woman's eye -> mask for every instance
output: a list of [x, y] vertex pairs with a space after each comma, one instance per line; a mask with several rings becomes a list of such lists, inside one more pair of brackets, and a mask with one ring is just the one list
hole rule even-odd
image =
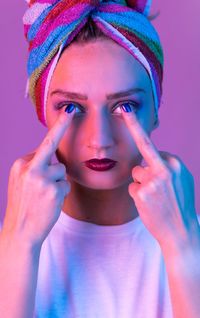
[[[113, 112], [115, 112], [115, 114], [117, 109], [118, 109], [117, 113], [120, 113], [121, 115], [121, 106], [125, 104], [126, 104], [130, 105], [132, 110], [135, 111], [136, 111], [140, 108], [140, 104], [136, 102], [130, 101], [125, 102], [127, 101], [119, 103], [118, 102], [117, 106], [113, 107]], [[76, 111], [76, 113], [80, 113], [84, 112], [84, 109], [80, 106], [77, 104], [73, 102], [62, 102], [57, 105], [56, 104], [56, 109], [58, 109], [58, 110], [62, 108], [64, 108], [64, 112], [66, 108], [71, 104], [75, 106], [76, 110], [79, 110], [78, 112]]]
[[126, 105], [126, 104], [130, 105], [132, 110], [135, 111], [137, 111], [139, 109], [140, 105], [138, 103], [134, 102], [131, 102], [127, 101], [129, 102], [124, 102], [119, 104], [118, 106], [114, 107], [114, 111], [113, 109], [114, 112], [116, 109], [119, 109], [120, 111], [121, 114], [121, 108], [122, 105]]
[[67, 107], [71, 104], [75, 106], [75, 108], [81, 110], [81, 107], [76, 104], [77, 103], [70, 102], [66, 103], [68, 102], [63, 102], [59, 103], [56, 107], [57, 110], [58, 108], [58, 110], [62, 108], [64, 108], [64, 112], [65, 111]]

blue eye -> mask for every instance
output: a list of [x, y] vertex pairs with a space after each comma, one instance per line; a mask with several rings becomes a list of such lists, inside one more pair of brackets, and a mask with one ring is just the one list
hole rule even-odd
[[[114, 113], [116, 109], [119, 109], [121, 114], [121, 106], [124, 104], [129, 104], [131, 107], [133, 111], [137, 111], [140, 107], [141, 105], [139, 103], [131, 101], [125, 101], [123, 102], [117, 103], [117, 105], [112, 108], [112, 109]], [[81, 111], [81, 113], [84, 112], [84, 108], [77, 104], [73, 102], [61, 102], [56, 105], [56, 109], [58, 109], [58, 110], [64, 107], [64, 111], [70, 104], [72, 104], [76, 107], [75, 108]]]
[[82, 108], [75, 103], [71, 102], [66, 103], [68, 102], [61, 102], [60, 104], [59, 102], [57, 106], [56, 104], [56, 109], [58, 109], [58, 110], [64, 107], [64, 111], [70, 104], [73, 104], [74, 105], [76, 109], [80, 109]]
[[119, 104], [121, 105], [116, 105], [118, 106], [114, 107], [114, 110], [119, 109], [120, 109], [120, 114], [121, 112], [121, 106], [125, 104], [126, 104], [130, 105], [133, 111], [137, 111], [140, 107], [140, 104], [136, 103], [137, 102], [126, 101], [121, 103]]

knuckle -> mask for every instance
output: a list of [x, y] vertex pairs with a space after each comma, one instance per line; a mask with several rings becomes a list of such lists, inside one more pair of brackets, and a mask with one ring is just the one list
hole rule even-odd
[[55, 148], [55, 143], [53, 139], [49, 136], [47, 136], [44, 140], [44, 145], [45, 147], [49, 147], [53, 149]]
[[133, 168], [132, 173], [132, 177], [134, 178], [135, 177], [137, 173], [137, 169]]
[[140, 171], [141, 168], [139, 166], [135, 166], [132, 170], [133, 173], [137, 173], [135, 172]]
[[180, 171], [181, 173], [182, 166], [181, 162], [176, 158], [173, 158], [173, 160], [175, 171], [179, 173]]
[[24, 178], [27, 180], [33, 180], [36, 176], [37, 175], [36, 170], [31, 167], [28, 167], [24, 173]]
[[149, 138], [147, 137], [149, 136], [144, 136], [143, 143], [145, 148], [151, 148], [152, 144]]
[[138, 195], [139, 199], [144, 201], [146, 198], [146, 191], [142, 188], [140, 188], [137, 192], [137, 197]]
[[49, 182], [48, 179], [42, 176], [38, 176], [37, 182], [38, 186], [40, 189], [44, 189], [46, 192], [46, 188], [47, 190], [49, 186]]
[[158, 189], [159, 187], [159, 186], [158, 182], [154, 181], [150, 181], [149, 184], [149, 188], [154, 191]]
[[50, 198], [50, 199], [54, 199], [58, 196], [59, 192], [59, 191], [58, 187], [54, 184], [51, 183], [48, 188], [48, 194]]
[[160, 179], [164, 181], [167, 181], [172, 179], [173, 175], [171, 171], [167, 168], [164, 168], [162, 172], [160, 174]]
[[17, 171], [21, 170], [21, 169], [24, 165], [24, 160], [21, 158], [19, 158], [15, 160], [11, 167], [12, 172], [13, 171]]

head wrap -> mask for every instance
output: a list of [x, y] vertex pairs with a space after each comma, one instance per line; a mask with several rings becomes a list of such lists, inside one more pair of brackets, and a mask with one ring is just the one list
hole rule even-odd
[[26, 0], [28, 3], [28, 8], [23, 16], [24, 30], [25, 36], [29, 44], [29, 53], [27, 65], [28, 78], [26, 92], [30, 96], [32, 101], [35, 106], [38, 118], [47, 127], [46, 114], [46, 106], [48, 90], [51, 78], [57, 63], [62, 52], [66, 46], [70, 45], [73, 39], [84, 26], [90, 17], [105, 34], [130, 52], [145, 68], [150, 78], [153, 92], [155, 109], [157, 114], [162, 93], [163, 67], [163, 52], [158, 33], [148, 19], [151, 5], [151, 0], [117, 0], [113, 1], [105, 0]]

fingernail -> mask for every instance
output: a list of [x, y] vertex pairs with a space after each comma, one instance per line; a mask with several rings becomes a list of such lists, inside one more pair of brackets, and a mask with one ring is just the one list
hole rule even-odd
[[75, 108], [73, 104], [71, 103], [66, 107], [65, 112], [69, 113], [73, 112], [73, 111]]
[[121, 106], [124, 112], [131, 112], [132, 110], [129, 104], [128, 103], [124, 103], [123, 106]]

